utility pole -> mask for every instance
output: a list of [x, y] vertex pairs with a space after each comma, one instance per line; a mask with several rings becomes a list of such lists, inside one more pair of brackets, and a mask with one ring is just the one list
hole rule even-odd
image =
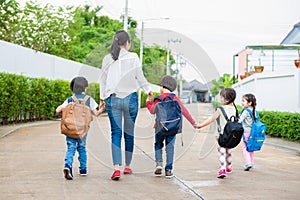
[[182, 72], [183, 68], [186, 64], [186, 61], [181, 57], [183, 56], [180, 56], [179, 61], [180, 70], [179, 73], [180, 82], [179, 89], [179, 96], [181, 99], [182, 95], [183, 87]]
[[170, 57], [169, 59], [170, 55], [169, 42], [169, 40], [168, 40], [167, 55], [166, 71], [166, 74], [169, 75], [170, 75], [170, 69], [169, 67], [170, 63], [169, 65], [170, 61]]
[[[144, 41], [144, 21], [160, 20], [164, 19], [165, 20], [170, 18], [158, 18], [156, 19], [143, 19], [141, 22], [141, 32], [140, 47], [140, 62], [142, 67], [143, 65], [143, 49], [144, 43], [143, 45]], [[141, 101], [141, 90], [139, 90], [139, 108], [141, 104], [140, 99]]]
[[125, 10], [124, 17], [123, 28], [127, 33], [128, 27], [128, 0], [125, 0]]
[[[143, 41], [144, 35], [143, 37], [144, 32], [143, 34], [144, 30], [144, 21], [142, 20], [141, 34], [140, 47], [140, 62], [142, 67], [143, 65]], [[139, 103], [138, 101], [139, 107], [140, 109], [141, 107], [141, 89], [139, 89], [138, 95]]]
[[166, 71], [166, 74], [169, 75], [170, 75], [170, 44], [171, 42], [175, 44], [176, 43], [181, 43], [181, 39], [177, 39], [179, 38], [175, 39], [168, 39], [167, 55]]
[[142, 19], [141, 30], [141, 34], [140, 49], [140, 61], [142, 65], [143, 62], [143, 49], [144, 35], [144, 22]]

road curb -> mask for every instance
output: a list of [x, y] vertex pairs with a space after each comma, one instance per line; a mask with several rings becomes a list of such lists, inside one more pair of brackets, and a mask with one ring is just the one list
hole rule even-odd
[[10, 125], [6, 125], [2, 127], [3, 129], [3, 133], [1, 130], [0, 135], [0, 139], [1, 139], [9, 135], [22, 128], [32, 127], [37, 126], [48, 124], [54, 123], [58, 121], [59, 120], [49, 120], [45, 121], [31, 122], [18, 124]]

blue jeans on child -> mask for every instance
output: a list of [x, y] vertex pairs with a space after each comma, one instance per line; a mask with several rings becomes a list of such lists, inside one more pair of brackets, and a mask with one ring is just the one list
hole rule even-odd
[[161, 162], [163, 161], [162, 154], [163, 142], [165, 141], [166, 160], [166, 163], [165, 170], [172, 170], [173, 168], [174, 151], [174, 147], [176, 138], [176, 135], [172, 136], [168, 136], [159, 144], [160, 139], [157, 137], [157, 133], [155, 136], [155, 142], [154, 146], [155, 152], [155, 158], [156, 162]]
[[[111, 129], [111, 138], [112, 142], [111, 144], [113, 164], [118, 165], [116, 164], [122, 165], [121, 141], [124, 132], [125, 146], [125, 164], [130, 165], [132, 159], [132, 155], [134, 147], [134, 128], [136, 119], [138, 112], [138, 96], [135, 92], [123, 98], [119, 98], [113, 95], [112, 95], [107, 99], [107, 103], [106, 108], [110, 121]], [[121, 125], [124, 117], [124, 126]]]
[[86, 141], [87, 135], [81, 139], [74, 139], [66, 136], [67, 150], [65, 158], [65, 166], [72, 167], [73, 161], [74, 156], [76, 151], [77, 150], [79, 154], [78, 159], [80, 163], [80, 165], [79, 169], [86, 169], [87, 165], [87, 161], [86, 146]]

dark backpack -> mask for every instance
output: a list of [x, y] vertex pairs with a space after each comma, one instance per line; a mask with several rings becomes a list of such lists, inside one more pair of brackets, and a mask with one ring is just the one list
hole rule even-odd
[[243, 134], [243, 141], [245, 142], [247, 149], [248, 152], [258, 151], [260, 150], [262, 146], [264, 141], [265, 141], [266, 125], [260, 121], [260, 118], [258, 113], [256, 110], [256, 120], [254, 120], [254, 117], [252, 112], [249, 108], [245, 108], [241, 111], [247, 110], [250, 114], [254, 122], [251, 129], [250, 134], [248, 141], [247, 143]]
[[169, 96], [164, 98], [164, 99], [159, 96], [158, 96], [154, 99], [157, 99], [161, 101], [157, 103], [155, 107], [154, 113], [156, 114], [156, 118], [155, 120], [156, 124], [155, 133], [160, 135], [158, 136], [163, 139], [164, 138], [168, 136], [173, 136], [177, 134], [182, 132], [182, 113], [181, 108], [177, 100], [173, 100], [173, 97], [176, 95], [172, 93], [171, 92]]
[[219, 146], [226, 148], [233, 148], [237, 146], [240, 143], [244, 130], [242, 125], [243, 124], [238, 122], [238, 113], [236, 109], [236, 116], [231, 116], [229, 119], [223, 107], [217, 107], [220, 108], [227, 122], [224, 128], [223, 133], [221, 135], [220, 120], [218, 117], [217, 119], [219, 136], [218, 141]]

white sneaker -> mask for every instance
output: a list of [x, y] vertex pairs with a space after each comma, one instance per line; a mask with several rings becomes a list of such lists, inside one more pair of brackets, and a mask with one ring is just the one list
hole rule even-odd
[[248, 164], [244, 166], [244, 171], [248, 171], [254, 166], [252, 164]]
[[156, 162], [156, 167], [154, 172], [155, 176], [161, 176], [162, 175], [162, 171], [163, 167], [162, 166], [162, 162]]

